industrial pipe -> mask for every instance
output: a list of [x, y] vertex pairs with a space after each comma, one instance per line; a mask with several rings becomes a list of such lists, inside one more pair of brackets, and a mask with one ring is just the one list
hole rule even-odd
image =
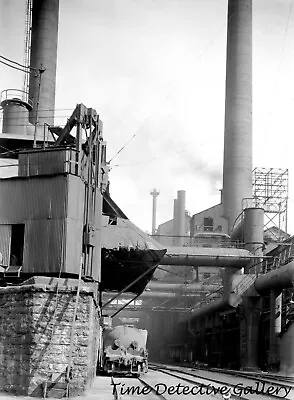
[[238, 295], [234, 293], [232, 293], [227, 296], [216, 300], [198, 309], [191, 312], [180, 320], [180, 322], [187, 322], [213, 313], [222, 311], [228, 308], [229, 307], [235, 308], [240, 304], [241, 300], [241, 296]]
[[258, 293], [262, 295], [270, 291], [270, 290], [274, 290], [278, 292], [285, 288], [289, 288], [294, 286], [294, 262], [291, 262], [286, 265], [282, 266], [279, 268], [262, 275], [258, 276], [255, 282], [255, 288]]
[[213, 248], [189, 247], [169, 247], [165, 255], [160, 262], [160, 265], [203, 266], [210, 266], [231, 267], [239, 269], [247, 265], [254, 256], [248, 251], [243, 249], [229, 248]]
[[234, 226], [232, 231], [230, 235], [231, 241], [238, 241], [242, 243], [244, 242], [244, 232], [243, 234], [244, 228], [244, 221], [243, 219], [235, 226]]
[[149, 289], [153, 291], [162, 290], [160, 291], [175, 292], [202, 292], [200, 291], [209, 292], [215, 290], [216, 288], [220, 286], [220, 284], [213, 284], [193, 283], [184, 284], [161, 282], [157, 282], [151, 281], [153, 282], [149, 282], [145, 290]]
[[244, 248], [249, 251], [258, 258], [251, 263], [247, 265], [245, 269], [245, 273], [249, 273], [251, 268], [255, 262], [256, 268], [256, 273], [261, 271], [263, 253], [264, 245], [264, 209], [255, 207], [253, 208], [246, 208], [244, 211]]
[[[197, 292], [186, 292], [182, 294], [181, 293], [154, 291], [146, 291], [146, 290], [140, 294], [139, 299], [146, 298], [180, 298], [183, 294], [183, 296], [194, 297], [200, 297], [199, 291]], [[135, 295], [128, 293], [123, 293], [118, 299], [118, 300], [125, 299], [129, 299]], [[107, 293], [103, 293], [103, 298], [108, 300], [108, 298], [114, 297], [114, 301], [115, 300], [114, 293], [109, 293], [105, 292]], [[209, 293], [209, 289], [205, 291]]]

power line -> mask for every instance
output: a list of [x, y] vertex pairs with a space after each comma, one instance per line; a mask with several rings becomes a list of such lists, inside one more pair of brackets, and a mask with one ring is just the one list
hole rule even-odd
[[[73, 111], [73, 108], [58, 108], [50, 109], [42, 108], [38, 110], [43, 111], [56, 111], [54, 112], [61, 111]], [[8, 114], [13, 114], [13, 113], [17, 114], [20, 112], [16, 111], [12, 111]], [[66, 115], [68, 116], [64, 116], [64, 117], [68, 117], [71, 115]], [[0, 118], [2, 118], [1, 115]]]
[[[26, 124], [9, 124], [10, 127], [30, 127], [35, 125], [33, 124], [28, 123]], [[39, 116], [39, 118], [45, 118], [49, 116], [47, 115], [41, 115], [43, 116]], [[66, 118], [64, 117], [55, 117], [58, 118]], [[43, 127], [43, 124], [39, 125]], [[3, 133], [5, 133], [4, 131]]]
[[1, 63], [7, 66], [16, 70], [18, 70], [24, 73], [30, 73], [30, 72], [29, 70], [25, 70], [9, 64], [1, 60], [0, 59], [0, 63]]
[[126, 147], [136, 135], [138, 133], [135, 133], [126, 143], [110, 160], [109, 161], [110, 164], [112, 160], [125, 148], [126, 148]]
[[145, 160], [147, 161], [133, 163], [125, 164], [118, 164], [112, 165], [112, 168], [117, 167], [131, 166], [144, 164], [152, 162], [161, 158], [159, 157], [155, 158], [154, 158], [150, 160]]
[[38, 68], [34, 68], [29, 66], [24, 65], [12, 60], [1, 55], [0, 54], [0, 58], [1, 58], [13, 64], [15, 64], [23, 68], [28, 69], [34, 70], [38, 71], [39, 70]]

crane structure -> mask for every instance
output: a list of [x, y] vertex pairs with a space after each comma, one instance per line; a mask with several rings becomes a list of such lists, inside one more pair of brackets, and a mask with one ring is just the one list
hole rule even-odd
[[[74, 159], [71, 167], [76, 176], [80, 176], [85, 183], [84, 223], [83, 242], [83, 276], [88, 277], [93, 276], [93, 268], [99, 268], [99, 281], [101, 274], [101, 257], [97, 247], [96, 257], [95, 258], [93, 250], [99, 240], [95, 232], [99, 229], [102, 212], [102, 193], [106, 191], [108, 183], [108, 168], [106, 160], [106, 144], [103, 140], [102, 132], [103, 128], [102, 122], [94, 109], [90, 108], [86, 108], [83, 104], [78, 104], [66, 124], [64, 128], [54, 127], [48, 127], [49, 131], [57, 136], [57, 138], [52, 147], [65, 146], [71, 146], [74, 150]], [[72, 128], [76, 128], [76, 136], [71, 135]]]

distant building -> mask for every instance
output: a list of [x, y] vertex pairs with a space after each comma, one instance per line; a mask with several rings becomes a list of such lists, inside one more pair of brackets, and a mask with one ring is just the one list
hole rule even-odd
[[[174, 219], [171, 219], [159, 225], [157, 231], [155, 239], [164, 246], [168, 246], [169, 247], [173, 246], [174, 240]], [[184, 246], [189, 246], [190, 244], [190, 225], [191, 217], [188, 212], [187, 210], [185, 213], [185, 221]]]
[[218, 204], [193, 215], [191, 219], [190, 226], [191, 237], [193, 237], [199, 233], [206, 232], [221, 233], [228, 234], [228, 221], [223, 216], [223, 204]]
[[290, 235], [284, 231], [275, 226], [272, 226], [264, 231], [264, 240], [269, 243], [272, 242], [282, 242], [290, 238]]
[[266, 253], [267, 255], [275, 249], [279, 247], [279, 243], [281, 243], [285, 241], [288, 242], [291, 237], [291, 243], [293, 239], [289, 234], [275, 226], [272, 226], [264, 231], [265, 255]]

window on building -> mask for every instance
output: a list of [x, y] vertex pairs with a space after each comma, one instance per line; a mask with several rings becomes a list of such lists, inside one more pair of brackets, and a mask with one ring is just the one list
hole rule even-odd
[[11, 234], [11, 238], [10, 259], [10, 265], [13, 266], [22, 266], [23, 260], [24, 239], [25, 225], [23, 224], [13, 224], [12, 227]]
[[222, 232], [222, 225], [218, 225], [217, 227], [217, 231], [220, 232]]
[[204, 224], [203, 222], [204, 227], [204, 231], [213, 231], [213, 218], [209, 217], [204, 217]]
[[204, 273], [203, 276], [204, 279], [206, 279], [210, 278], [211, 274], [209, 273]]

